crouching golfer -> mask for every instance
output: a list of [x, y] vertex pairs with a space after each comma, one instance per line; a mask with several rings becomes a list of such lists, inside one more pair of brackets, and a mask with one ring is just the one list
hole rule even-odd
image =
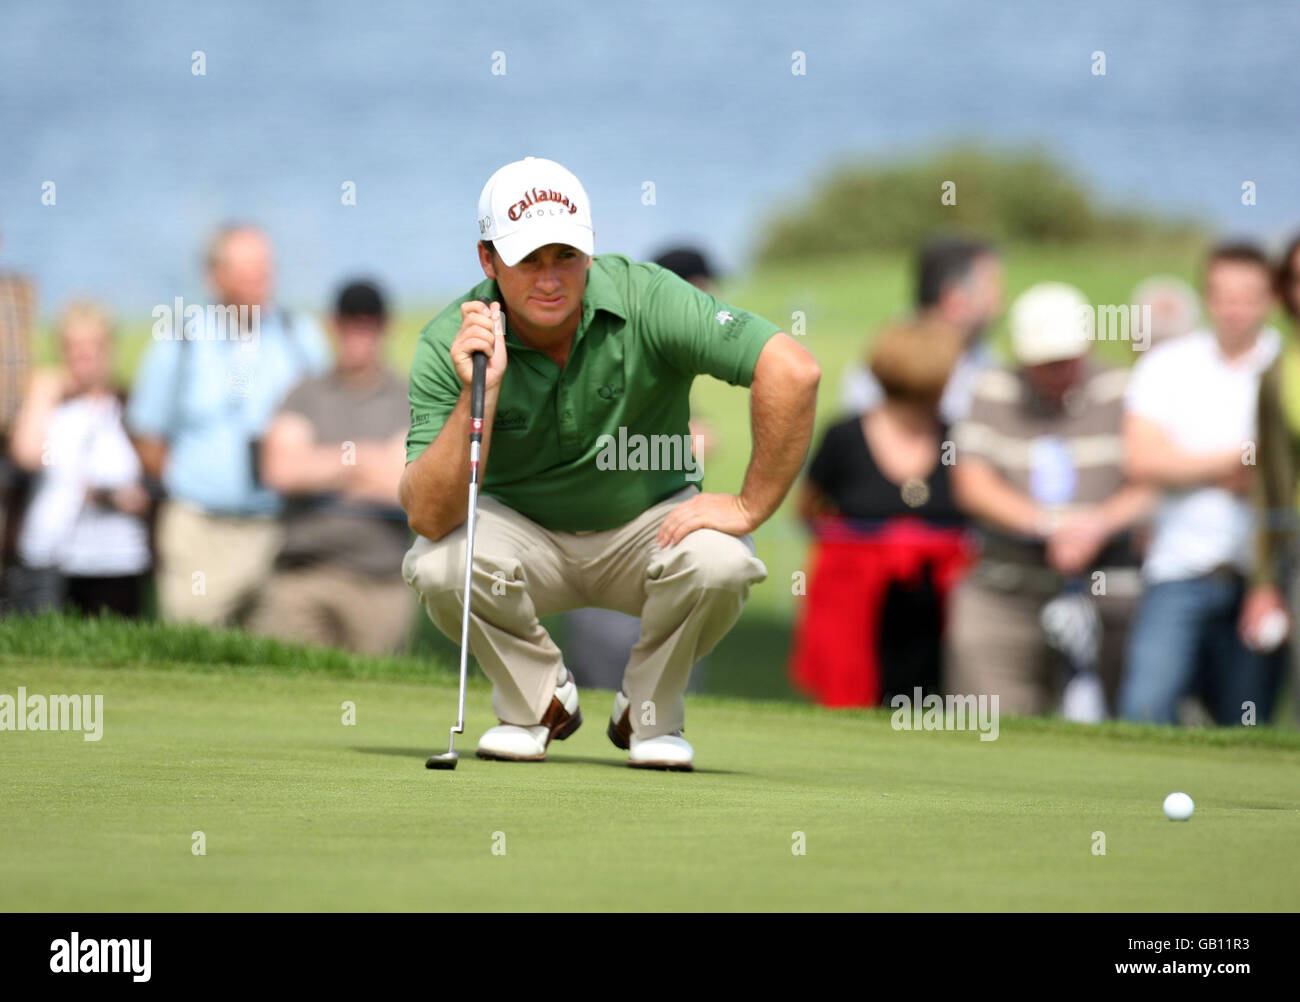
[[[581, 723], [577, 689], [540, 617], [590, 605], [640, 616], [643, 626], [616, 694], [608, 734], [633, 766], [690, 770], [694, 751], [681, 735], [689, 671], [735, 624], [751, 586], [767, 576], [748, 535], [774, 513], [799, 471], [811, 436], [819, 368], [811, 355], [769, 321], [720, 301], [656, 266], [613, 254], [594, 257], [590, 205], [578, 178], [555, 162], [532, 157], [503, 166], [489, 179], [480, 196], [478, 257], [486, 278], [430, 322], [420, 336], [410, 380], [411, 429], [400, 497], [417, 540], [404, 559], [403, 572], [435, 624], [453, 640], [460, 634], [466, 537], [472, 352], [489, 354], [472, 590], [470, 649], [493, 684], [493, 709], [501, 723], [482, 735], [476, 753], [485, 759], [544, 760], [550, 741], [571, 735]], [[739, 495], [702, 493], [688, 430], [689, 390], [697, 373], [751, 388], [753, 451]]]

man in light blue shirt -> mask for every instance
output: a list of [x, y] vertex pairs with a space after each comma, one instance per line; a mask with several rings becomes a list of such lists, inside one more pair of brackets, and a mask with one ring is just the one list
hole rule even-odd
[[260, 483], [255, 463], [261, 436], [287, 391], [304, 378], [324, 371], [331, 361], [327, 342], [313, 318], [273, 306], [273, 254], [264, 233], [240, 224], [222, 229], [211, 242], [207, 265], [215, 305], [168, 304], [155, 310], [154, 340], [140, 367], [126, 416], [147, 472], [161, 481], [169, 497], [160, 510], [157, 534], [159, 607], [164, 619], [217, 625], [237, 620], [247, 612], [257, 586], [266, 578], [280, 542], [278, 496]]

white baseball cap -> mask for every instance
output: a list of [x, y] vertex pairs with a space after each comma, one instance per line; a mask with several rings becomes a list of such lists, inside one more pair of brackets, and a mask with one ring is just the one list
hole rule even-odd
[[575, 175], [555, 161], [530, 156], [499, 168], [489, 179], [482, 190], [478, 206], [479, 239], [492, 242], [504, 263], [512, 267], [537, 248], [553, 243], [570, 245], [590, 256], [594, 251], [594, 239], [589, 202], [585, 191]]
[[1081, 357], [1087, 353], [1089, 346], [1088, 302], [1079, 290], [1065, 283], [1047, 282], [1035, 285], [1020, 295], [1011, 306], [1009, 318], [1013, 354], [1020, 364], [1029, 366]]

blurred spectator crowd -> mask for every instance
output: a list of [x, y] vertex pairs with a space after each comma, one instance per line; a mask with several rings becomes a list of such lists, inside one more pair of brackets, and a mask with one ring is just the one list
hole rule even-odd
[[5, 522], [3, 601], [8, 613], [31, 613], [64, 606], [89, 614], [143, 615], [148, 595], [163, 620], [246, 627], [253, 632], [369, 653], [394, 652], [406, 642], [415, 607], [398, 569], [411, 537], [397, 499], [408, 419], [406, 382], [382, 361], [390, 312], [381, 291], [371, 281], [349, 281], [336, 296], [326, 335], [312, 317], [276, 306], [272, 245], [255, 226], [227, 225], [213, 237], [205, 259], [215, 309], [157, 308], [153, 335], [128, 396], [113, 380], [113, 323], [104, 308], [75, 302], [56, 321], [60, 365], [28, 372], [35, 294], [29, 281], [0, 275], [0, 336], [3, 340], [3, 399]]
[[[1039, 283], [1018, 296], [1007, 311], [1012, 363], [999, 364], [987, 334], [1004, 310], [1002, 262], [994, 246], [966, 239], [940, 239], [918, 252], [914, 312], [871, 337], [869, 355], [844, 376], [841, 412], [816, 442], [795, 503], [815, 542], [791, 652], [791, 678], [825, 706], [885, 706], [900, 693], [998, 694], [1001, 712], [1157, 722], [1267, 723], [1274, 718], [1290, 663], [1296, 509], [1300, 496], [1300, 347], [1271, 324], [1276, 312], [1300, 326], [1300, 238], [1277, 261], [1250, 243], [1221, 244], [1206, 256], [1198, 289], [1161, 275], [1140, 282], [1127, 304], [1095, 304], [1066, 282]], [[406, 382], [383, 362], [391, 310], [373, 281], [348, 281], [337, 293], [324, 331], [311, 316], [276, 305], [272, 245], [258, 228], [240, 223], [218, 231], [205, 255], [214, 309], [160, 316], [128, 395], [114, 380], [114, 321], [93, 301], [67, 304], [55, 322], [60, 364], [44, 369], [31, 362], [37, 293], [28, 278], [0, 272], [0, 489], [3, 493], [3, 609], [7, 615], [57, 608], [223, 626], [368, 653], [399, 651], [408, 640], [416, 607], [398, 569], [411, 536], [397, 499], [408, 419]], [[570, 617], [576, 658], [615, 668], [639, 632], [636, 619], [590, 610]], [[1108, 366], [1094, 348], [1122, 314], [1136, 365]], [[713, 279], [703, 256], [683, 248], [659, 261], [700, 285]]]
[[[1277, 261], [1249, 242], [1213, 247], [1202, 265], [1200, 293], [1179, 279], [1157, 276], [1139, 283], [1129, 304], [1095, 304], [1065, 282], [1038, 283], [1016, 298], [1008, 311], [1011, 365], [997, 364], [986, 337], [1002, 308], [1002, 265], [996, 248], [973, 240], [936, 240], [918, 254], [914, 314], [874, 336], [867, 362], [845, 375], [841, 419], [831, 424], [814, 449], [797, 508], [816, 540], [790, 666], [795, 684], [825, 706], [873, 706], [916, 694], [998, 695], [1001, 712], [1164, 723], [1213, 721], [1224, 726], [1271, 722], [1288, 673], [1300, 431], [1300, 350], [1270, 323], [1279, 306], [1290, 324], [1300, 323], [1300, 243], [1297, 238]], [[1133, 367], [1106, 365], [1094, 348], [1098, 341], [1121, 339], [1138, 357]]]

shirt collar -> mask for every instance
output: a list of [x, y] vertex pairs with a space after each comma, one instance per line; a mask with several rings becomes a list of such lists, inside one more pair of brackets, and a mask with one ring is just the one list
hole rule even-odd
[[598, 259], [593, 259], [593, 264], [587, 274], [587, 283], [583, 298], [583, 318], [580, 327], [585, 328], [592, 320], [596, 310], [604, 310], [626, 321], [630, 312], [621, 292], [599, 263]]

